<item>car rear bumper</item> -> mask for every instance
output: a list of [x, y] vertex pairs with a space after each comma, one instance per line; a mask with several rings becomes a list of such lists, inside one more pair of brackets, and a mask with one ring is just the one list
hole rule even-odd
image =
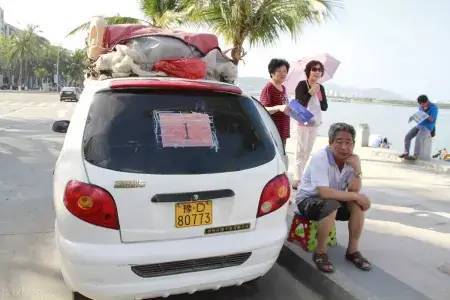
[[[211, 289], [218, 289], [225, 286], [238, 285], [263, 275], [270, 269], [277, 259], [287, 233], [286, 226], [277, 226], [268, 230], [260, 230], [216, 236], [179, 240], [107, 245], [101, 244], [88, 244], [74, 243], [65, 239], [56, 228], [56, 240], [61, 259], [61, 269], [66, 282], [72, 290], [77, 291], [86, 296], [96, 299], [142, 299], [184, 293], [192, 293], [200, 290]], [[237, 266], [165, 276], [146, 278], [138, 276], [131, 270], [131, 266], [152, 264], [242, 253], [251, 252], [250, 257], [242, 264]]]

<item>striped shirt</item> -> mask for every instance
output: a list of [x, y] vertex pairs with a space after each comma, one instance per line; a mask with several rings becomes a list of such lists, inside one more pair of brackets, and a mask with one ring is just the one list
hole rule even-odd
[[[260, 97], [260, 101], [264, 106], [269, 107], [280, 105], [288, 104], [288, 100], [286, 92], [286, 89], [283, 85], [283, 92], [279, 91], [271, 82], [268, 82], [262, 91]], [[290, 117], [282, 112], [277, 112], [273, 114], [272, 113], [271, 117], [275, 124], [277, 128], [282, 139], [286, 139], [290, 137]]]

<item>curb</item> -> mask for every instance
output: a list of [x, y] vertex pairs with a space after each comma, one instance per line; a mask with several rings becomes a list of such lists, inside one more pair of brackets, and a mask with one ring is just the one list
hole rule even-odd
[[281, 251], [277, 263], [284, 267], [295, 279], [301, 282], [322, 296], [326, 299], [341, 300], [355, 300], [359, 299], [355, 297], [339, 285], [300, 257], [287, 246], [286, 242]]
[[[297, 245], [287, 241], [285, 242], [279, 256], [277, 263], [288, 271], [293, 277], [318, 294], [323, 296], [323, 299], [342, 300], [354, 300], [358, 299], [367, 300], [430, 300], [427, 296], [408, 285], [391, 275], [372, 263], [372, 270], [369, 272], [360, 271], [344, 259], [345, 249], [339, 245], [329, 248], [328, 253], [336, 269], [334, 273], [330, 274], [326, 274], [318, 270], [311, 259], [311, 253], [306, 252]], [[288, 212], [287, 224], [290, 225], [293, 216], [293, 212]]]
[[[450, 162], [448, 162], [437, 160], [424, 161], [424, 160], [409, 161], [403, 160], [398, 157], [398, 153], [393, 152], [389, 150], [375, 149], [365, 148], [360, 148], [366, 150], [370, 158], [382, 161], [395, 162], [409, 166], [413, 166], [422, 168], [426, 170], [442, 174], [450, 174]], [[368, 158], [364, 156], [360, 159], [365, 159]]]

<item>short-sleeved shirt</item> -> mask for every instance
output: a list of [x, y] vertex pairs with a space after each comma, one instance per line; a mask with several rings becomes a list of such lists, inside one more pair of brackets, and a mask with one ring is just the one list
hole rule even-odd
[[308, 198], [319, 196], [318, 187], [328, 187], [343, 191], [347, 190], [347, 188], [355, 173], [353, 168], [346, 163], [341, 171], [336, 163], [332, 152], [330, 148], [328, 147], [319, 151], [314, 154], [309, 162], [304, 174], [299, 188], [295, 198], [297, 204]]
[[[283, 91], [279, 91], [271, 82], [268, 82], [261, 92], [260, 98], [260, 102], [265, 106], [270, 107], [280, 105], [288, 104], [288, 100], [286, 92], [286, 89], [283, 85]], [[272, 113], [271, 117], [275, 124], [282, 139], [286, 139], [290, 137], [290, 117], [282, 112], [277, 112], [273, 114]]]
[[424, 111], [431, 117], [432, 117], [433, 121], [428, 121], [430, 120], [426, 119], [416, 126], [420, 129], [422, 129], [420, 128], [426, 129], [431, 132], [435, 127], [437, 117], [438, 113], [438, 108], [436, 104], [432, 103], [431, 102], [427, 110], [423, 110], [422, 106], [421, 108], [420, 106], [419, 110]]

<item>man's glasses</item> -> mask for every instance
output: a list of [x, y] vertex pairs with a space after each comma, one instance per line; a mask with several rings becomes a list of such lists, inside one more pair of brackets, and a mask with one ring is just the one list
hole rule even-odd
[[323, 72], [323, 69], [319, 67], [313, 67], [312, 66], [311, 71], [316, 72], [316, 71]]

